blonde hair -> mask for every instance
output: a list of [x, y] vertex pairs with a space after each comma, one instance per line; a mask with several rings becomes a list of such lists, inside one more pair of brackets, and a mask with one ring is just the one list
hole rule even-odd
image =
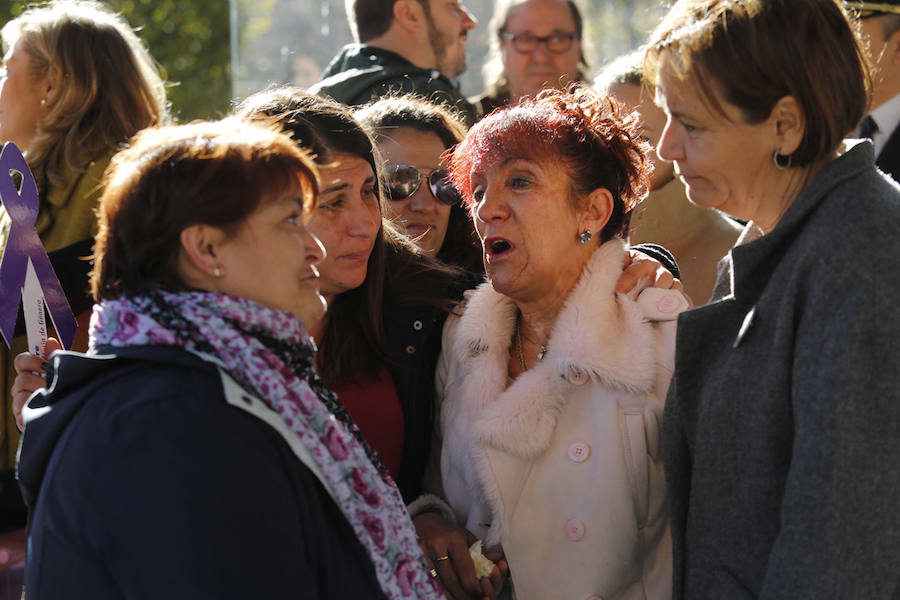
[[165, 87], [154, 60], [125, 20], [98, 2], [83, 0], [59, 0], [30, 8], [4, 26], [0, 32], [5, 51], [18, 42], [28, 56], [30, 76], [35, 80], [48, 76], [52, 87], [45, 102], [45, 109], [37, 124], [37, 132], [29, 148], [23, 150], [41, 190], [65, 185], [65, 169], [84, 171], [89, 163], [110, 149], [118, 147], [141, 129], [168, 121]]

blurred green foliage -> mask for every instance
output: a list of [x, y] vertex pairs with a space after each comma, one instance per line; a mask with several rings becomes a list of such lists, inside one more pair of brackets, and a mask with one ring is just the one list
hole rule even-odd
[[[168, 90], [174, 118], [182, 122], [200, 118], [213, 118], [222, 116], [230, 110], [231, 86], [229, 34], [229, 0], [106, 0], [107, 4], [115, 11], [121, 13], [135, 29], [161, 67], [164, 79], [172, 84]], [[4, 23], [19, 14], [31, 3], [17, 0], [0, 0], [0, 22]]]

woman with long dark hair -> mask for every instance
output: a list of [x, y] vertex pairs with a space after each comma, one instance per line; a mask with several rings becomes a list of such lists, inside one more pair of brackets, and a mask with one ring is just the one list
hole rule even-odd
[[317, 365], [324, 380], [336, 392], [369, 441], [378, 449], [408, 502], [418, 497], [429, 449], [433, 416], [434, 367], [440, 350], [440, 331], [449, 309], [474, 282], [459, 271], [438, 263], [395, 229], [389, 220], [382, 218], [380, 207], [379, 161], [372, 138], [346, 107], [295, 89], [283, 88], [258, 93], [248, 98], [236, 109], [239, 116], [248, 120], [274, 120], [302, 146], [312, 149], [319, 167], [322, 191], [319, 206], [308, 225], [321, 240], [329, 255], [319, 266], [322, 279], [322, 292], [329, 305], [325, 318], [310, 327], [318, 347]]
[[423, 249], [446, 264], [460, 267], [474, 273], [482, 273], [484, 268], [480, 249], [471, 220], [461, 203], [461, 197], [452, 184], [442, 155], [464, 139], [466, 132], [465, 123], [451, 110], [414, 95], [386, 96], [355, 111], [355, 115], [372, 134], [385, 163], [383, 180], [385, 189], [382, 205], [385, 214]]

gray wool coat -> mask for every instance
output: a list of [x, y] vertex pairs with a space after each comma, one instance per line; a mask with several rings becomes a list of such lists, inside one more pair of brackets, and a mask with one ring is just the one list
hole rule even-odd
[[673, 537], [675, 599], [900, 599], [900, 257], [900, 187], [874, 169], [872, 144], [863, 142], [828, 164], [801, 193], [771, 233], [732, 250], [732, 294], [710, 305], [684, 313], [679, 317], [675, 369], [665, 411], [663, 442]]

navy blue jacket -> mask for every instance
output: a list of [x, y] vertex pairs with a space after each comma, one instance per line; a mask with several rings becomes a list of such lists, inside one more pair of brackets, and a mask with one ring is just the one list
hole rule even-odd
[[139, 347], [114, 350], [117, 356], [59, 353], [51, 360], [48, 391], [30, 401], [31, 408], [47, 407], [46, 413], [28, 423], [18, 464], [20, 484], [31, 513], [26, 587], [29, 600], [125, 599], [384, 598], [367, 554], [340, 511], [313, 473], [295, 456], [275, 429], [237, 404], [245, 396], [227, 398], [221, 375], [214, 366], [187, 352], [173, 348]]

